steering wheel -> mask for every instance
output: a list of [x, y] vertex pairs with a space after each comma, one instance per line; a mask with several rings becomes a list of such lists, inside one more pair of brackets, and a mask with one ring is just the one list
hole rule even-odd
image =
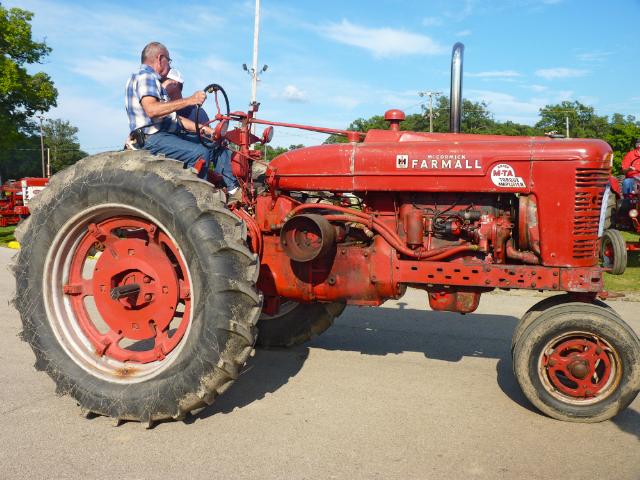
[[[219, 122], [215, 129], [213, 140], [205, 140], [201, 132], [199, 121], [199, 114], [201, 109], [201, 105], [196, 105], [195, 116], [195, 122], [196, 130], [200, 143], [208, 149], [216, 148], [219, 140], [226, 134], [226, 130], [228, 126], [228, 121], [226, 120]], [[224, 89], [220, 85], [213, 83], [204, 88], [204, 92], [208, 94], [215, 93], [217, 113], [221, 114], [217, 96], [217, 92], [221, 92], [225, 101], [226, 113], [227, 117], [230, 113], [230, 110], [228, 97]]]

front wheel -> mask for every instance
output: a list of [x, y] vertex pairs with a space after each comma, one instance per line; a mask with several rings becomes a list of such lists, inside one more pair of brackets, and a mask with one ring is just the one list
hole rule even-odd
[[17, 306], [23, 320], [23, 336], [35, 352], [37, 369], [46, 371], [56, 384], [56, 392], [73, 396], [84, 410], [125, 420], [151, 422], [168, 418], [180, 418], [188, 412], [209, 404], [233, 382], [253, 348], [256, 323], [262, 303], [255, 286], [259, 261], [245, 246], [246, 228], [224, 205], [222, 193], [183, 169], [181, 163], [152, 156], [144, 151], [89, 156], [56, 176], [38, 197], [37, 206], [21, 233], [22, 247], [16, 266]]
[[622, 275], [626, 269], [627, 261], [627, 256], [626, 243], [620, 232], [614, 229], [609, 229], [605, 231], [601, 241], [601, 256], [603, 267], [611, 269], [611, 274], [616, 275]]
[[604, 421], [613, 417], [629, 405], [640, 391], [640, 342], [636, 334], [612, 310], [589, 304], [572, 304], [568, 306], [558, 306], [549, 309], [535, 319], [521, 335], [514, 348], [514, 372], [524, 394], [531, 403], [544, 413], [559, 420], [588, 423]]

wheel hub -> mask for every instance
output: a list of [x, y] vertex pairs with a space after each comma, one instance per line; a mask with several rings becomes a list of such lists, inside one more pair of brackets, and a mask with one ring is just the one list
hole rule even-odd
[[[127, 338], [141, 340], [153, 336], [157, 327], [164, 331], [174, 317], [179, 291], [179, 283], [174, 269], [167, 256], [158, 245], [139, 239], [124, 239], [116, 242], [104, 251], [95, 266], [93, 281], [96, 306], [112, 330], [121, 331]], [[115, 291], [117, 298], [112, 298]]]
[[[96, 355], [121, 362], [146, 363], [161, 361], [178, 346], [189, 324], [191, 297], [187, 271], [177, 246], [154, 222], [141, 218], [115, 216], [98, 223], [90, 223], [71, 252], [68, 280], [63, 289], [64, 294], [68, 296], [77, 325], [93, 347]], [[90, 252], [102, 252], [92, 269], [88, 263]], [[85, 297], [93, 297], [97, 316], [87, 308]], [[87, 270], [91, 270], [91, 278], [86, 278]]]
[[608, 387], [613, 374], [612, 361], [604, 341], [592, 334], [587, 337], [576, 337], [560, 340], [547, 349], [542, 359], [543, 367], [553, 389], [567, 396], [577, 399], [584, 399], [596, 396]]

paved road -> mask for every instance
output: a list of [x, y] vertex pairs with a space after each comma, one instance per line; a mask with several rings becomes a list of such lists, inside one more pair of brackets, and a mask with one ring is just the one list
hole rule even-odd
[[[376, 309], [349, 308], [326, 334], [307, 345], [287, 351], [259, 351], [234, 387], [198, 418], [185, 422], [162, 423], [150, 431], [133, 422], [116, 428], [108, 418], [83, 419], [70, 397], [56, 398], [51, 380], [32, 368], [34, 357], [27, 345], [19, 341], [20, 320], [12, 306], [3, 307], [4, 334], [0, 339], [0, 478], [110, 478], [313, 479], [427, 479], [640, 479], [640, 399], [614, 420], [592, 425], [562, 423], [540, 415], [526, 402], [512, 376], [509, 349], [511, 334], [518, 318], [538, 299], [532, 295], [485, 295], [477, 313], [465, 316], [425, 311], [426, 297], [412, 290], [405, 298]], [[639, 303], [611, 302], [615, 309], [640, 332]], [[8, 269], [0, 269], [0, 305], [7, 305], [14, 288]], [[0, 248], [0, 265], [8, 264], [12, 252]]]

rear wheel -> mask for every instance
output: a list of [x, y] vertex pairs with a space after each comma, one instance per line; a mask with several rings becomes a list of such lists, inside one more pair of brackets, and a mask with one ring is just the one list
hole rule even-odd
[[345, 304], [340, 302], [328, 303], [315, 303], [305, 304], [292, 301], [284, 301], [276, 315], [261, 314], [258, 324], [258, 333], [257, 345], [265, 347], [289, 347], [303, 343], [321, 334], [329, 328], [335, 320], [344, 310]]
[[121, 419], [149, 422], [181, 416], [210, 403], [231, 384], [253, 349], [255, 326], [261, 307], [261, 299], [255, 287], [258, 271], [257, 258], [244, 245], [245, 226], [223, 206], [223, 195], [182, 168], [182, 164], [137, 151], [88, 157], [55, 177], [41, 194], [26, 228], [21, 233], [23, 246], [16, 266], [17, 306], [23, 321], [23, 338], [29, 342], [36, 356], [36, 368], [46, 371], [56, 383], [58, 393], [72, 395], [84, 410]]
[[609, 229], [605, 231], [601, 241], [601, 257], [604, 268], [610, 268], [613, 275], [620, 275], [624, 273], [627, 263], [627, 256], [626, 243], [620, 232], [614, 229]]
[[640, 389], [640, 342], [635, 334], [612, 310], [589, 304], [573, 304], [548, 309], [530, 324], [520, 337], [514, 348], [514, 372], [524, 394], [539, 410], [552, 417], [560, 420], [587, 423], [603, 421], [615, 416], [632, 402]]

